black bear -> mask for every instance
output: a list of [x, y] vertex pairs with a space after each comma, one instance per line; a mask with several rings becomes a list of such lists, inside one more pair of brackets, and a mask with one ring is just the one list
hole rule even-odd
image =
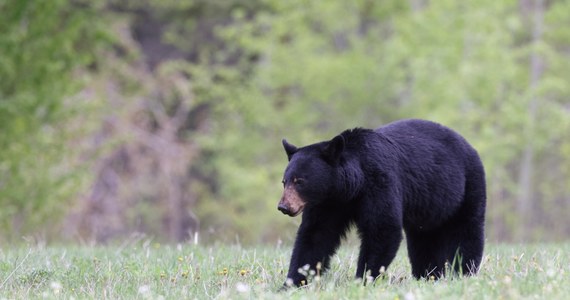
[[413, 119], [397, 121], [374, 130], [358, 128], [345, 131], [331, 140], [297, 148], [283, 139], [283, 145], [289, 160], [283, 179], [284, 193], [278, 205], [280, 211], [290, 216], [295, 216], [303, 212], [301, 225], [298, 230], [288, 273], [288, 284], [300, 285], [307, 279], [298, 269], [308, 266], [312, 270], [326, 270], [333, 255], [351, 224], [355, 224], [361, 241], [356, 277], [361, 278], [367, 273], [375, 279], [380, 273], [381, 268], [387, 268], [395, 256], [405, 231], [409, 257], [414, 277], [421, 278], [444, 275], [446, 268], [467, 275], [477, 273], [481, 261], [484, 245], [484, 225], [486, 202], [486, 189], [484, 169], [478, 153], [462, 136], [448, 128], [433, 122]]

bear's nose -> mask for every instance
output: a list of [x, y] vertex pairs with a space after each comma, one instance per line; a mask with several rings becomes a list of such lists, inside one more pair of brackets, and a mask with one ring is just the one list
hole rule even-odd
[[281, 203], [279, 203], [278, 208], [278, 210], [282, 212], [284, 214], [289, 215], [290, 213], [289, 208], [285, 205]]

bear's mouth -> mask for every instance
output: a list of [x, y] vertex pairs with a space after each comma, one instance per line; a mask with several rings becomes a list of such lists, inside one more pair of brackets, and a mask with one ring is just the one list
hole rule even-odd
[[304, 205], [302, 206], [300, 206], [298, 210], [294, 212], [289, 212], [289, 214], [287, 214], [291, 217], [295, 217], [302, 213], [302, 212], [304, 209]]
[[297, 206], [296, 209], [293, 209], [289, 206], [282, 206], [281, 202], [280, 204], [278, 207], [278, 208], [282, 213], [291, 217], [295, 217], [301, 213], [302, 213], [303, 209], [304, 209], [304, 205]]

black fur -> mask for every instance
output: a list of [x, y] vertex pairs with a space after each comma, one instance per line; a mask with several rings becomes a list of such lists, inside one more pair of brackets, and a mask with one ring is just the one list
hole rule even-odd
[[486, 193], [484, 169], [477, 152], [457, 133], [436, 123], [420, 120], [402, 120], [374, 130], [364, 129], [347, 130], [330, 141], [298, 148], [284, 141], [284, 145], [290, 161], [284, 175], [284, 184], [292, 184], [302, 200], [306, 203], [294, 247], [287, 277], [297, 286], [307, 278], [297, 271], [307, 264], [314, 271], [320, 261], [323, 272], [329, 266], [330, 258], [336, 250], [351, 224], [356, 225], [361, 241], [356, 277], [361, 278], [368, 272], [375, 278], [383, 267], [387, 268], [395, 256], [405, 231], [412, 274], [417, 278], [432, 276], [439, 277], [444, 274], [446, 261], [451, 265], [456, 257], [461, 259], [455, 265], [455, 271], [470, 274], [476, 273], [481, 261], [484, 244], [484, 218], [486, 203]]

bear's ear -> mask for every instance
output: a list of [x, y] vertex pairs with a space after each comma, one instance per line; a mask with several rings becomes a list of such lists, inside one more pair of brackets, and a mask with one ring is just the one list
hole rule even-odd
[[338, 163], [339, 160], [341, 155], [344, 150], [345, 146], [345, 138], [340, 135], [337, 136], [327, 143], [323, 149], [323, 153], [326, 159], [330, 162], [334, 164]]
[[283, 146], [288, 157], [289, 162], [290, 161], [292, 156], [298, 151], [298, 148], [295, 146], [289, 143], [288, 143], [286, 139], [283, 139], [282, 142]]

